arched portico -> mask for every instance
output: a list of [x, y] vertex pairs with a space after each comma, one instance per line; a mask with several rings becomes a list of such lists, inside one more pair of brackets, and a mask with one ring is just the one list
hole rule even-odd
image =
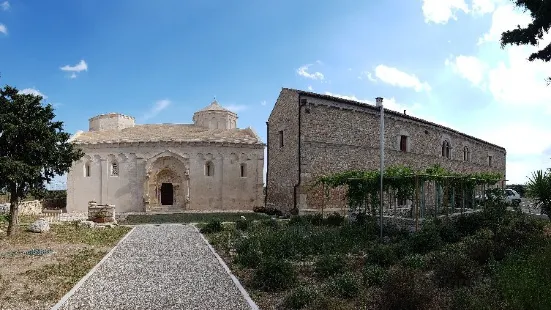
[[164, 152], [147, 161], [146, 166], [146, 177], [144, 183], [144, 199], [146, 211], [154, 211], [158, 210], [169, 211], [173, 210], [176, 211], [186, 209], [189, 203], [189, 163], [187, 159], [171, 152]]

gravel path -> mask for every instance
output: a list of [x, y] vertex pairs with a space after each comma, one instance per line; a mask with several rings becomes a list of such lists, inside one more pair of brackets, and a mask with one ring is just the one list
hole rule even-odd
[[68, 300], [59, 309], [194, 309], [251, 309], [241, 293], [194, 227], [181, 225], [137, 226], [131, 233]]

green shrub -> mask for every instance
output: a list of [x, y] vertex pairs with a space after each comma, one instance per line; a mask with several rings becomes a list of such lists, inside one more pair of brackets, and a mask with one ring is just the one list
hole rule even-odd
[[551, 309], [551, 245], [548, 244], [543, 251], [535, 251], [531, 254], [515, 255], [505, 260], [498, 268], [496, 272], [496, 282], [500, 292], [511, 309]]
[[254, 287], [261, 290], [270, 292], [271, 291], [280, 291], [291, 287], [296, 283], [297, 275], [293, 265], [287, 260], [272, 258], [265, 258], [260, 263], [253, 276], [252, 280]]
[[261, 220], [260, 222], [261, 226], [269, 227], [270, 228], [277, 229], [279, 226], [279, 224], [277, 220], [272, 218], [273, 219], [269, 219]]
[[363, 284], [369, 286], [378, 286], [382, 284], [384, 280], [384, 278], [386, 274], [386, 269], [380, 266], [368, 264], [364, 266], [362, 274], [363, 278]]
[[334, 277], [330, 279], [330, 282], [328, 286], [329, 292], [339, 297], [347, 299], [349, 298], [353, 298], [357, 296], [360, 290], [360, 286], [359, 282], [354, 274], [347, 272], [340, 275]]
[[223, 226], [220, 220], [218, 219], [212, 219], [202, 228], [200, 229], [201, 233], [213, 233], [220, 232], [223, 230]]
[[0, 223], [4, 222], [7, 223], [9, 222], [10, 216], [9, 214], [4, 214], [0, 215]]
[[366, 264], [376, 264], [385, 267], [391, 266], [398, 261], [399, 257], [397, 253], [398, 245], [394, 244], [385, 244], [375, 243], [367, 252]]
[[343, 216], [336, 212], [335, 212], [331, 214], [324, 220], [325, 225], [332, 226], [339, 226], [343, 224], [344, 220], [344, 216]]
[[305, 217], [307, 217], [312, 225], [316, 226], [320, 226], [323, 224], [324, 220], [323, 215], [320, 213], [315, 213], [317, 214], [309, 215], [305, 215]]
[[239, 265], [244, 267], [253, 268], [257, 267], [261, 259], [261, 254], [254, 244], [254, 240], [241, 238], [237, 241], [235, 245], [235, 249], [237, 254], [235, 258], [235, 262]]
[[397, 309], [406, 310], [429, 309], [433, 298], [436, 296], [433, 284], [421, 272], [406, 268], [391, 268], [388, 272], [384, 279], [382, 287], [380, 304], [378, 308], [385, 310], [393, 310]]
[[298, 215], [294, 215], [290, 217], [289, 225], [303, 225], [301, 226], [309, 225], [310, 223], [309, 219], [307, 217]]
[[411, 250], [415, 253], [421, 254], [425, 254], [434, 250], [438, 249], [443, 243], [438, 230], [434, 225], [427, 224], [427, 226], [425, 226], [419, 231], [411, 235], [409, 239], [409, 246]]
[[427, 267], [427, 265], [426, 260], [424, 256], [419, 254], [411, 254], [402, 259], [402, 260], [400, 264], [404, 267], [414, 269], [423, 269]]
[[240, 219], [236, 221], [236, 228], [243, 231], [247, 230], [249, 226], [249, 221], [245, 219]]
[[343, 256], [339, 255], [323, 255], [315, 262], [314, 267], [315, 272], [318, 277], [322, 278], [332, 276], [338, 273], [342, 273], [345, 269], [345, 264]]
[[481, 272], [480, 268], [476, 262], [471, 259], [464, 253], [464, 249], [459, 246], [450, 246], [442, 251], [435, 254], [432, 264], [434, 271], [434, 278], [440, 286], [451, 287], [455, 287], [468, 286], [473, 284], [475, 280], [477, 280]]
[[481, 265], [486, 264], [492, 260], [494, 256], [494, 251], [495, 247], [492, 238], [493, 234], [489, 229], [484, 229], [479, 231], [474, 235], [465, 238], [463, 242], [466, 255], [471, 259]]
[[286, 309], [301, 309], [311, 304], [315, 300], [318, 295], [318, 293], [316, 289], [312, 287], [306, 286], [301, 286], [294, 289], [284, 298], [283, 303], [283, 307]]

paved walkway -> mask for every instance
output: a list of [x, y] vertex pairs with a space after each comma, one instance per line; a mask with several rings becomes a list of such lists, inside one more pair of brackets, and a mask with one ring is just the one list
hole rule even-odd
[[113, 252], [59, 309], [210, 309], [251, 309], [246, 300], [223, 267], [194, 227], [178, 224], [156, 226], [152, 225], [138, 226], [123, 240]]

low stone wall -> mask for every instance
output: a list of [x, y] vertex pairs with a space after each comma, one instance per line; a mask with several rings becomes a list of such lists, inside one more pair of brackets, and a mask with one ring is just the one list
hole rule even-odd
[[88, 208], [88, 220], [95, 221], [97, 221], [97, 218], [100, 217], [105, 218], [105, 222], [116, 222], [116, 217], [115, 206], [113, 205], [100, 205], [90, 202]]
[[[19, 215], [40, 215], [42, 212], [42, 205], [41, 201], [37, 200], [33, 200], [31, 201], [24, 201], [19, 203]], [[5, 204], [0, 204], [0, 214], [9, 214], [10, 207], [10, 203], [3, 203]]]

